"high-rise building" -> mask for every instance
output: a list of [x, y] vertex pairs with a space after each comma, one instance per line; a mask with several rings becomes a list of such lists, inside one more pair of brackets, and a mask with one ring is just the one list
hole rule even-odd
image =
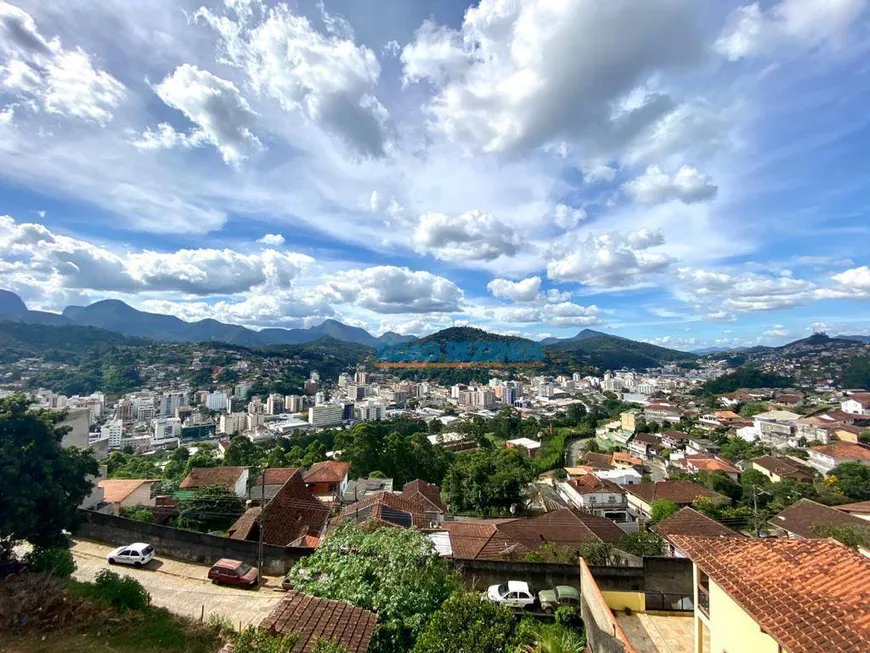
[[265, 415], [262, 413], [250, 413], [250, 412], [246, 414], [246, 428], [248, 431], [252, 431], [264, 425], [265, 421]]
[[366, 372], [359, 369], [355, 374], [354, 378], [354, 382], [358, 385], [364, 386], [368, 381], [368, 376]]
[[318, 391], [315, 395], [315, 405], [320, 405], [325, 403], [326, 401], [326, 394], [322, 391]]
[[161, 444], [166, 441], [181, 437], [182, 424], [180, 419], [173, 417], [155, 418], [152, 423], [152, 431], [153, 429], [152, 442], [155, 444]]
[[225, 413], [220, 415], [218, 422], [217, 433], [221, 434], [232, 435], [244, 431], [247, 427], [247, 418], [248, 414], [243, 412], [236, 413]]
[[280, 394], [271, 394], [267, 399], [265, 412], [270, 415], [276, 415], [284, 412], [284, 396]]
[[501, 399], [502, 403], [508, 405], [512, 405], [516, 398], [514, 389], [506, 386], [502, 388], [502, 395]]
[[309, 424], [313, 427], [319, 427], [336, 426], [341, 424], [343, 420], [343, 406], [334, 404], [323, 404], [309, 408]]
[[364, 421], [383, 420], [386, 418], [386, 408], [385, 404], [369, 401], [355, 405], [355, 412], [357, 419]]
[[338, 379], [338, 383], [339, 387], [343, 389], [352, 383], [352, 378], [350, 374], [344, 372], [339, 375]]
[[208, 409], [214, 411], [220, 411], [227, 410], [229, 403], [229, 399], [225, 391], [216, 391], [208, 394], [205, 401], [205, 404]]
[[118, 417], [116, 417], [111, 420], [101, 427], [101, 438], [108, 438], [110, 449], [116, 449], [121, 448], [121, 444], [123, 436], [123, 420]]
[[310, 372], [310, 380], [315, 382], [316, 383], [320, 382], [320, 375], [318, 371], [314, 370]]
[[287, 395], [285, 398], [285, 412], [294, 413], [302, 412], [305, 408], [305, 397], [301, 395]]
[[137, 414], [137, 421], [141, 423], [149, 423], [156, 417], [156, 411], [153, 403], [141, 402], [138, 407]]
[[252, 384], [247, 382], [241, 382], [235, 386], [233, 394], [236, 397], [243, 400], [246, 400], [248, 396], [252, 387]]

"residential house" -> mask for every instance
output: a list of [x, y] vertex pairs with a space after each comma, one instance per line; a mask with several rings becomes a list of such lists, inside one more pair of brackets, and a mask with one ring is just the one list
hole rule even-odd
[[641, 414], [639, 410], [631, 410], [620, 413], [620, 420], [621, 430], [631, 433], [635, 433], [639, 420]]
[[472, 449], [476, 449], [478, 446], [475, 440], [468, 434], [456, 432], [443, 432], [426, 436], [428, 440], [432, 445], [439, 445], [450, 451], [460, 451]]
[[859, 393], [854, 393], [848, 396], [848, 398], [841, 403], [841, 408], [843, 412], [855, 415], [870, 415], [870, 393], [864, 392]]
[[257, 541], [262, 527], [263, 539], [266, 543], [281, 546], [316, 547], [325, 531], [329, 515], [329, 507], [316, 498], [307, 487], [300, 470], [296, 470], [274, 496], [262, 507], [258, 506], [249, 508], [228, 530], [231, 539]]
[[575, 507], [586, 512], [621, 523], [631, 521], [629, 513], [625, 490], [615, 483], [598, 477], [592, 474], [558, 483], [557, 490], [560, 496]]
[[271, 499], [278, 492], [294, 473], [300, 470], [294, 467], [282, 468], [274, 467], [276, 468], [268, 468], [261, 474], [257, 478], [254, 483], [250, 488], [249, 494], [249, 498], [255, 501], [262, 501], [264, 495], [266, 500]]
[[232, 491], [241, 498], [247, 498], [248, 490], [249, 468], [238, 466], [223, 467], [193, 468], [185, 479], [180, 483], [179, 488], [185, 490], [194, 490], [211, 486], [220, 486]]
[[870, 523], [848, 513], [816, 502], [809, 499], [801, 499], [770, 519], [769, 523], [776, 529], [779, 535], [791, 538], [811, 538], [828, 536], [814, 532], [817, 527], [839, 527], [850, 526], [863, 532], [870, 538]]
[[837, 510], [842, 511], [866, 521], [870, 522], [870, 501], [863, 501], [849, 504], [834, 506]]
[[700, 427], [709, 430], [713, 430], [721, 428], [730, 428], [736, 422], [742, 422], [741, 415], [729, 410], [723, 411], [716, 411], [702, 415], [698, 418], [698, 423]]
[[709, 472], [724, 472], [734, 483], [739, 483], [741, 471], [731, 463], [721, 458], [705, 454], [687, 454], [681, 461], [681, 465], [684, 471], [688, 473]]
[[690, 535], [715, 538], [726, 537], [743, 537], [740, 534], [730, 529], [723, 524], [689, 507], [684, 507], [676, 513], [654, 525], [652, 529], [660, 535], [667, 542], [668, 556], [686, 558], [686, 554], [673, 543], [672, 539], [673, 535]]
[[761, 456], [750, 461], [750, 467], [760, 472], [769, 478], [773, 482], [781, 482], [788, 479], [803, 483], [812, 483], [815, 477], [814, 471], [806, 466], [799, 463], [793, 459], [779, 456]]
[[448, 508], [441, 498], [441, 489], [438, 485], [426, 482], [420, 479], [417, 479], [405, 484], [401, 494], [405, 497], [422, 505], [427, 518], [431, 522], [440, 523], [448, 512]]
[[152, 488], [161, 481], [157, 479], [106, 479], [98, 481], [98, 487], [102, 489], [104, 502], [112, 505], [114, 515], [120, 515], [120, 508], [133, 507], [139, 505], [149, 507], [155, 506], [155, 500], [152, 495]]
[[421, 503], [400, 494], [382, 492], [377, 493], [343, 508], [337, 519], [338, 522], [352, 521], [358, 524], [372, 522], [382, 525], [422, 529], [431, 528], [436, 522], [432, 522], [426, 515], [425, 508]]
[[837, 466], [845, 462], [859, 462], [866, 465], [870, 465], [870, 447], [859, 444], [844, 442], [837, 442], [829, 444], [813, 447], [809, 450], [810, 460], [810, 465], [826, 476]]
[[393, 492], [393, 479], [377, 478], [366, 478], [364, 479], [349, 480], [342, 498], [342, 503], [347, 505], [381, 492]]
[[377, 622], [377, 614], [345, 602], [316, 597], [290, 590], [283, 595], [281, 600], [267, 617], [261, 622], [260, 627], [273, 635], [288, 635], [294, 638], [294, 643], [287, 653], [311, 653], [318, 641], [332, 642], [337, 649], [351, 653], [367, 653]]
[[797, 423], [802, 415], [784, 410], [775, 410], [754, 415], [754, 427], [758, 433], [760, 442], [781, 449], [789, 446], [789, 441], [796, 437]]
[[[564, 508], [530, 519], [445, 521], [441, 526], [441, 532], [448, 532], [447, 555], [462, 559], [520, 559], [547, 543], [567, 547], [577, 547], [588, 542], [617, 544], [625, 533], [610, 520], [577, 510]], [[443, 542], [443, 538], [436, 533], [433, 538]]]
[[661, 437], [662, 444], [666, 447], [673, 450], [677, 448], [684, 447], [689, 437], [688, 433], [676, 430], [670, 430], [662, 432]]
[[637, 485], [625, 486], [630, 513], [637, 517], [647, 519], [651, 518], [652, 504], [658, 500], [667, 500], [672, 501], [681, 507], [689, 506], [698, 498], [703, 497], [711, 499], [717, 505], [730, 505], [730, 499], [693, 482], [685, 480], [642, 483]]
[[580, 460], [582, 464], [598, 469], [602, 469], [604, 470], [613, 468], [611, 462], [611, 455], [607, 453], [589, 452], [585, 452]]
[[838, 426], [832, 427], [828, 429], [831, 439], [844, 442], [859, 443], [861, 435], [868, 429], [852, 425], [844, 424]]
[[675, 404], [667, 402], [657, 402], [647, 405], [643, 410], [644, 418], [646, 422], [650, 423], [665, 424], [674, 424], [679, 423], [682, 417], [682, 412], [679, 407]]
[[620, 486], [642, 483], [643, 475], [634, 468], [626, 468], [622, 469], [592, 470], [591, 473], [601, 479], [610, 481]]
[[870, 561], [833, 539], [805, 540], [735, 538], [716, 538], [675, 535], [672, 542], [692, 561], [695, 587], [695, 653], [706, 651], [744, 653], [814, 653], [820, 651], [870, 651]]
[[325, 501], [332, 501], [340, 499], [344, 494], [347, 488], [350, 463], [332, 460], [315, 463], [304, 475], [305, 482], [312, 494]]
[[800, 441], [802, 439], [807, 442], [820, 442], [826, 445], [830, 439], [830, 428], [833, 426], [840, 426], [839, 422], [817, 416], [807, 416], [799, 418], [796, 422], [794, 437]]
[[717, 402], [728, 408], [732, 408], [748, 402], [752, 400], [752, 396], [745, 392], [739, 390], [734, 392], [725, 394], [718, 397]]
[[641, 458], [634, 456], [627, 452], [616, 451], [611, 454], [611, 465], [617, 469], [634, 469], [639, 472], [642, 473], [644, 469], [644, 462]]
[[648, 433], [637, 433], [628, 445], [628, 452], [635, 456], [645, 460], [650, 460], [656, 457], [665, 447], [660, 436]]
[[518, 449], [526, 453], [529, 457], [533, 457], [540, 448], [541, 442], [528, 438], [523, 437], [509, 440], [505, 443], [507, 448], [512, 449]]
[[776, 393], [772, 401], [775, 404], [788, 407], [795, 407], [801, 405], [804, 400], [804, 395], [796, 392], [784, 392], [780, 393]]

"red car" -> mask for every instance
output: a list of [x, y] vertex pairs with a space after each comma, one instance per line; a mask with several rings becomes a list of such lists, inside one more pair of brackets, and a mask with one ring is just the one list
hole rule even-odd
[[258, 569], [241, 561], [229, 559], [221, 559], [214, 564], [210, 569], [207, 577], [217, 584], [232, 585], [248, 587], [255, 587], [258, 583]]

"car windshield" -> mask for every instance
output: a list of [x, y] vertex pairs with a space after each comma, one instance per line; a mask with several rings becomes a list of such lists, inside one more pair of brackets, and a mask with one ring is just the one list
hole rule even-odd
[[152, 554], [154, 550], [153, 547], [149, 545], [142, 550], [143, 555], [147, 555]]
[[237, 567], [236, 572], [239, 576], [244, 576], [250, 571], [252, 567], [246, 563], [242, 563]]
[[497, 587], [497, 594], [500, 596], [505, 596], [508, 592], [508, 585], [507, 583], [503, 583]]

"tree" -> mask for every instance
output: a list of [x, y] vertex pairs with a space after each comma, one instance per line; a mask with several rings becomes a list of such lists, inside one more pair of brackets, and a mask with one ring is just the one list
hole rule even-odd
[[514, 620], [510, 608], [487, 601], [482, 601], [479, 595], [471, 592], [459, 591], [446, 600], [429, 621], [416, 643], [413, 653], [464, 653], [469, 650], [469, 644], [473, 642], [473, 650], [477, 653], [501, 653], [507, 649], [511, 640]]
[[582, 419], [586, 417], [587, 413], [585, 406], [581, 402], [577, 402], [570, 405], [567, 412], [568, 419], [575, 424], [578, 424]]
[[50, 546], [63, 540], [62, 531], [75, 529], [77, 508], [94, 486], [87, 477], [98, 475], [98, 466], [91, 453], [73, 448], [62, 448], [61, 441], [67, 429], [57, 426], [64, 414], [42, 410], [31, 410], [30, 399], [19, 393], [0, 400], [0, 556], [9, 553], [18, 541], [26, 540], [35, 546]]
[[232, 491], [222, 486], [216, 485], [197, 489], [193, 498], [182, 500], [177, 507], [179, 513], [175, 525], [179, 528], [194, 530], [202, 532], [224, 531], [232, 525], [244, 511], [244, 505], [241, 499]]
[[216, 451], [212, 448], [205, 446], [208, 443], [200, 443], [197, 452], [189, 457], [185, 472], [185, 477], [193, 469], [197, 468], [212, 467], [216, 467], [220, 466], [221, 462], [216, 455]]
[[185, 446], [177, 446], [171, 453], [168, 461], [163, 471], [163, 475], [165, 479], [181, 480], [186, 476], [187, 470], [187, 464], [190, 458], [190, 452]]
[[589, 565], [598, 566], [621, 566], [625, 564], [625, 556], [615, 549], [612, 544], [605, 542], [585, 542], [578, 547], [577, 551], [580, 557], [584, 558]]
[[252, 466], [257, 464], [258, 460], [258, 450], [248, 437], [242, 435], [238, 435], [231, 438], [224, 455], [224, 466]]
[[839, 465], [832, 470], [828, 479], [835, 479], [832, 483], [843, 495], [855, 501], [861, 501], [870, 500], [870, 466], [857, 462], [847, 462]]
[[547, 542], [542, 545], [536, 550], [529, 553], [525, 556], [524, 560], [530, 562], [539, 562], [569, 564], [576, 564], [579, 558], [579, 554], [576, 548], [557, 544], [552, 542]]
[[675, 501], [659, 499], [661, 500], [655, 500], [651, 505], [651, 521], [655, 524], [671, 516], [681, 509]]
[[618, 547], [622, 550], [637, 556], [644, 557], [663, 556], [665, 552], [664, 543], [661, 537], [654, 533], [645, 531], [639, 531], [635, 533], [623, 535], [619, 543]]
[[153, 523], [155, 519], [153, 511], [140, 504], [139, 505], [126, 507], [121, 507], [120, 512], [120, 516], [125, 518], [148, 523]]
[[376, 653], [410, 651], [429, 618], [459, 585], [459, 576], [449, 563], [438, 556], [431, 541], [417, 530], [382, 527], [371, 529], [346, 523], [322, 543], [312, 555], [299, 561], [288, 575], [297, 590], [317, 596], [345, 601], [377, 613], [380, 619], [370, 649]]
[[870, 547], [870, 523], [866, 529], [852, 525], [828, 525], [816, 524], [811, 527], [812, 534], [817, 537], [831, 537], [839, 541], [849, 547], [857, 550], [859, 546]]
[[476, 511], [486, 513], [506, 514], [513, 505], [521, 505], [523, 500], [523, 492], [528, 484], [534, 477], [534, 470], [527, 456], [516, 449], [498, 448], [490, 450], [482, 450], [466, 453], [457, 458], [445, 476], [442, 489], [445, 500], [454, 512], [463, 512]]

